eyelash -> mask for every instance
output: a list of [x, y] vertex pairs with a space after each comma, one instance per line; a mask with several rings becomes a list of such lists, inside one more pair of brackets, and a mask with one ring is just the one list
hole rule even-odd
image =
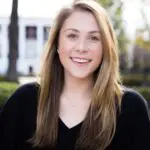
[[[90, 36], [89, 39], [93, 41], [99, 41], [99, 38], [96, 36]], [[75, 34], [70, 34], [66, 37], [73, 39], [77, 38], [78, 36]]]
[[91, 35], [90, 40], [96, 41], [99, 41], [99, 38], [96, 36], [92, 36]]
[[75, 38], [77, 38], [77, 35], [75, 34], [70, 34], [66, 37], [74, 39]]

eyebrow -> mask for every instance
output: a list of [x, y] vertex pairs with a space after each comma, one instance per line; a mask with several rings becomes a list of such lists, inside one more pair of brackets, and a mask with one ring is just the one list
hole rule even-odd
[[[72, 28], [68, 28], [65, 30], [63, 31], [66, 32], [69, 30], [76, 32], [81, 32], [79, 30]], [[96, 30], [95, 31], [91, 31], [88, 33], [100, 33], [100, 30]]]

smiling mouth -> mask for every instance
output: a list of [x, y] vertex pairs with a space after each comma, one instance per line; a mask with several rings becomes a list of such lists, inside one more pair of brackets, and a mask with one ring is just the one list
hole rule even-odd
[[91, 62], [93, 60], [86, 58], [82, 58], [74, 57], [70, 57], [70, 58], [73, 62], [83, 64]]

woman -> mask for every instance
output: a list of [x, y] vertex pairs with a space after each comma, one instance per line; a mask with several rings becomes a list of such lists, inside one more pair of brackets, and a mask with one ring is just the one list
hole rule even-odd
[[0, 149], [19, 150], [43, 149], [70, 150], [144, 150], [149, 150], [150, 146], [149, 142], [150, 138], [150, 122], [148, 117], [147, 106], [146, 102], [140, 94], [134, 91], [123, 88], [119, 76], [119, 70], [117, 48], [116, 39], [111, 25], [106, 12], [99, 4], [91, 0], [78, 0], [71, 7], [62, 9], [56, 19], [54, 25], [51, 29], [49, 38], [47, 44], [46, 53], [41, 72], [40, 83], [34, 83], [25, 85], [19, 88], [9, 99], [5, 105], [0, 116]]

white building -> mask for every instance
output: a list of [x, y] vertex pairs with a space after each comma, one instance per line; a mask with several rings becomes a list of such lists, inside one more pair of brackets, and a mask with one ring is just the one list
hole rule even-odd
[[[19, 73], [28, 74], [29, 72], [29, 68], [32, 67], [35, 73], [39, 71], [40, 60], [41, 58], [41, 54], [43, 50], [43, 46], [48, 36], [48, 31], [52, 23], [52, 19], [44, 18], [20, 18], [19, 21], [19, 48], [19, 56], [17, 65], [17, 69]], [[0, 74], [5, 74], [7, 70], [8, 64], [8, 57], [7, 59], [8, 53], [8, 32], [9, 18], [4, 17], [0, 17]]]

